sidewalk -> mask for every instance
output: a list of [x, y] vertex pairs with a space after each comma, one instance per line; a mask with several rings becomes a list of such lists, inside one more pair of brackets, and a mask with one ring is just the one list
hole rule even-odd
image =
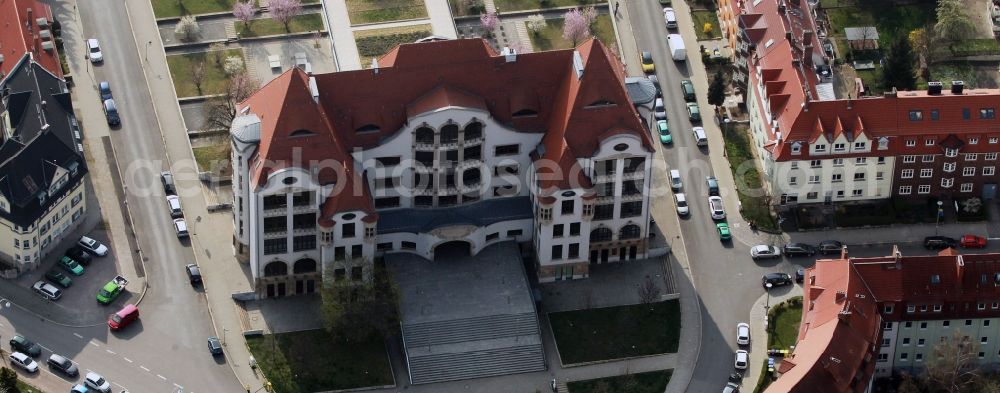
[[839, 229], [819, 231], [799, 232], [790, 233], [786, 235], [791, 241], [817, 244], [824, 240], [837, 240], [847, 245], [860, 245], [864, 246], [883, 245], [889, 245], [897, 243], [922, 242], [924, 237], [938, 235], [951, 237], [957, 239], [966, 234], [975, 234], [983, 237], [988, 233], [989, 224], [985, 222], [977, 222], [975, 223], [950, 223], [937, 225], [931, 224], [899, 224], [888, 227], [848, 229]]
[[766, 305], [773, 306], [796, 296], [802, 296], [803, 292], [802, 287], [796, 284], [783, 292], [779, 289], [774, 289], [770, 297], [766, 294], [761, 296], [755, 303], [750, 311], [749, 321], [751, 334], [751, 343], [748, 349], [744, 348], [749, 352], [749, 367], [744, 373], [742, 384], [742, 390], [749, 391], [755, 387], [761, 375], [762, 365], [767, 360], [767, 345], [768, 341], [766, 325], [767, 310]]

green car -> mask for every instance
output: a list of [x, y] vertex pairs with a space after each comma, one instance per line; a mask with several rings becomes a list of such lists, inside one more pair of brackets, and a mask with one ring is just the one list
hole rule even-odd
[[123, 291], [128, 282], [123, 276], [116, 276], [116, 277], [104, 285], [99, 291], [96, 298], [99, 303], [105, 305], [109, 304], [117, 298]]
[[73, 275], [78, 276], [82, 275], [85, 269], [78, 263], [74, 260], [68, 257], [64, 256], [59, 260], [58, 264], [60, 267]]
[[717, 230], [722, 241], [731, 240], [732, 236], [731, 237], [730, 229], [727, 223], [723, 222], [717, 224]]
[[45, 274], [45, 278], [54, 283], [64, 288], [68, 288], [72, 285], [72, 280], [67, 276], [60, 272], [54, 270], [50, 270]]
[[691, 102], [696, 100], [695, 91], [693, 84], [690, 80], [685, 79], [681, 81], [680, 85], [685, 101]]
[[659, 134], [660, 139], [662, 144], [672, 144], [672, 136], [669, 130], [669, 127], [666, 120], [658, 120], [657, 123], [657, 127]]
[[693, 122], [701, 120], [700, 111], [699, 107], [697, 103], [690, 102], [686, 104], [687, 108], [687, 111], [689, 115], [689, 119]]

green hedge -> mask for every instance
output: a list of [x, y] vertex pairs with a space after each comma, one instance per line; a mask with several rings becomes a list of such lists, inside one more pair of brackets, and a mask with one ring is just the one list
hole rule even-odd
[[404, 33], [396, 33], [363, 37], [357, 37], [356, 42], [359, 54], [362, 60], [363, 65], [370, 57], [380, 57], [399, 44], [404, 43], [411, 43], [417, 40], [432, 35], [430, 30]]

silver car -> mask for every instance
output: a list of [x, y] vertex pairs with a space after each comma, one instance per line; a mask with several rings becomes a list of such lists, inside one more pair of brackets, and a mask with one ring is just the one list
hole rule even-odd
[[101, 50], [99, 42], [97, 39], [92, 38], [87, 40], [88, 52], [88, 56], [89, 60], [93, 63], [99, 63], [103, 62], [103, 54]]
[[776, 247], [768, 245], [756, 245], [751, 248], [750, 253], [751, 257], [755, 260], [760, 259], [775, 258], [779, 258], [781, 255], [780, 250]]
[[85, 379], [85, 384], [88, 389], [93, 389], [99, 392], [106, 393], [111, 393], [111, 384], [102, 376], [94, 372], [87, 372]]
[[58, 300], [61, 296], [61, 290], [50, 284], [44, 281], [37, 281], [33, 286], [34, 291], [44, 298], [48, 300]]
[[33, 373], [38, 371], [38, 366], [36, 362], [28, 356], [20, 352], [13, 352], [9, 357], [11, 364], [12, 364], [26, 371], [26, 372]]

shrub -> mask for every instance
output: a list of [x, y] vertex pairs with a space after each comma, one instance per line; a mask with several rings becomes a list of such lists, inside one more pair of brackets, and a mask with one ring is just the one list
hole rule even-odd
[[238, 56], [231, 56], [226, 58], [224, 68], [224, 72], [228, 75], [233, 75], [238, 73], [244, 70], [244, 63], [242, 57]]
[[185, 42], [195, 41], [198, 37], [200, 33], [200, 27], [195, 17], [190, 15], [181, 18], [177, 24], [174, 31], [177, 38], [178, 39]]
[[364, 58], [377, 57], [383, 55], [398, 44], [412, 42], [431, 34], [430, 31], [416, 31], [418, 32], [400, 33], [362, 37], [356, 38], [359, 55]]

